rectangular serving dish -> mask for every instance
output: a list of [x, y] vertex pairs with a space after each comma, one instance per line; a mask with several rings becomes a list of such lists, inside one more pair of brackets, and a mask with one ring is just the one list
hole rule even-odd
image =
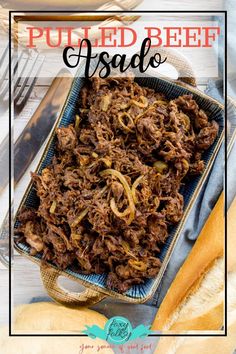
[[[189, 213], [208, 175], [223, 139], [224, 124], [223, 107], [220, 103], [208, 96], [202, 93], [197, 89], [185, 84], [172, 81], [162, 78], [148, 76], [146, 77], [136, 77], [135, 79], [140, 85], [149, 87], [159, 92], [163, 92], [169, 100], [184, 94], [192, 94], [194, 98], [202, 109], [206, 111], [209, 116], [210, 120], [213, 119], [217, 121], [219, 125], [219, 133], [217, 138], [213, 145], [204, 153], [203, 157], [205, 164], [205, 168], [203, 174], [192, 178], [190, 183], [183, 187], [181, 191], [184, 197], [184, 215], [180, 222], [175, 226], [170, 229], [169, 236], [166, 243], [161, 250], [160, 257], [162, 264], [161, 268], [157, 276], [152, 279], [148, 279], [142, 284], [132, 286], [124, 295], [106, 288], [106, 274], [98, 275], [94, 274], [88, 275], [80, 274], [69, 268], [64, 271], [60, 271], [60, 275], [66, 276], [80, 283], [86, 287], [113, 297], [133, 303], [143, 303], [153, 296], [162, 278], [169, 261], [175, 245], [180, 235]], [[55, 142], [55, 131], [57, 127], [66, 126], [73, 122], [76, 113], [78, 97], [81, 89], [84, 86], [86, 79], [80, 77], [79, 71], [73, 82], [62, 113], [57, 122], [37, 168], [35, 172], [39, 173], [50, 163], [54, 154]], [[23, 206], [32, 207], [36, 207], [38, 199], [31, 181], [21, 202], [16, 215]], [[13, 243], [17, 251], [39, 264], [41, 263], [41, 256], [38, 254], [32, 257], [29, 253], [30, 249], [26, 243], [16, 242], [16, 238]], [[57, 269], [55, 265], [48, 263], [52, 268]], [[16, 220], [14, 227], [19, 226]]]

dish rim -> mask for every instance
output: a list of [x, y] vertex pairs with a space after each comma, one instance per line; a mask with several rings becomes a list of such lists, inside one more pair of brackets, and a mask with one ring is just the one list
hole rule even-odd
[[[86, 287], [117, 299], [123, 300], [130, 303], [144, 303], [153, 297], [162, 279], [178, 240], [194, 204], [200, 193], [203, 185], [208, 176], [215, 159], [224, 139], [225, 129], [225, 120], [224, 122], [223, 128], [215, 147], [211, 154], [203, 172], [187, 204], [182, 217], [178, 224], [172, 239], [164, 257], [161, 267], [155, 278], [153, 278], [153, 283], [150, 288], [147, 295], [141, 298], [135, 298], [128, 295], [122, 294], [107, 288], [103, 288], [99, 285], [93, 284], [86, 280], [78, 278], [65, 270], [61, 270], [54, 264], [44, 261], [48, 265], [60, 273], [59, 276], [64, 276], [72, 280], [77, 282]], [[79, 77], [75, 76], [73, 80], [68, 94], [61, 111], [54, 125], [36, 168], [35, 167], [35, 172], [39, 171], [45, 159], [56, 134], [56, 129], [60, 123], [68, 103], [69, 98], [75, 81]], [[193, 93], [199, 97], [206, 99], [217, 105], [222, 112], [224, 111], [224, 105], [215, 99], [202, 92], [197, 88], [178, 80], [174, 80], [164, 77], [154, 77], [150, 75], [149, 78], [159, 79], [177, 87], [184, 88]], [[15, 236], [13, 239], [13, 246], [19, 253], [40, 266], [42, 260], [30, 255], [28, 252], [23, 250], [17, 245]], [[13, 229], [14, 227], [18, 213], [24, 204], [33, 185], [32, 178], [28, 184], [14, 217], [13, 224]]]

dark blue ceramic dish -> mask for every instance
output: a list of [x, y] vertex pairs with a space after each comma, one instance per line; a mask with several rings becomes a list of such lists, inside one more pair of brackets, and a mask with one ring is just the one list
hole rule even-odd
[[[169, 261], [175, 244], [181, 232], [190, 210], [200, 191], [202, 186], [208, 175], [212, 165], [223, 139], [224, 122], [223, 107], [220, 103], [202, 93], [197, 89], [187, 85], [170, 81], [162, 78], [150, 77], [137, 77], [135, 80], [142, 86], [147, 86], [159, 92], [163, 92], [170, 100], [184, 94], [192, 94], [199, 106], [207, 112], [210, 118], [216, 120], [220, 127], [218, 136], [215, 142], [203, 156], [206, 166], [202, 175], [194, 177], [181, 191], [184, 197], [185, 204], [184, 207], [184, 216], [177, 226], [173, 227], [170, 231], [168, 240], [161, 250], [160, 257], [162, 261], [162, 266], [158, 275], [153, 279], [147, 279], [144, 284], [132, 286], [125, 294], [120, 294], [106, 288], [106, 274], [98, 275], [93, 274], [89, 275], [84, 275], [69, 268], [59, 274], [64, 275], [80, 283], [86, 287], [101, 293], [134, 303], [141, 303], [146, 301], [153, 295], [159, 284]], [[64, 109], [57, 123], [56, 127], [66, 126], [74, 121], [76, 110], [76, 105], [80, 91], [85, 83], [85, 79], [78, 76], [74, 80], [68, 97], [65, 103]], [[54, 154], [55, 138], [55, 130], [54, 130], [36, 171], [39, 172], [49, 164]], [[35, 207], [38, 200], [35, 191], [32, 187], [32, 183], [30, 183], [19, 207], [25, 206], [30, 207]], [[21, 253], [29, 257], [35, 262], [40, 263], [41, 255], [29, 256], [29, 248], [27, 244], [23, 243], [15, 243], [15, 248]], [[57, 269], [52, 263], [49, 268]]]

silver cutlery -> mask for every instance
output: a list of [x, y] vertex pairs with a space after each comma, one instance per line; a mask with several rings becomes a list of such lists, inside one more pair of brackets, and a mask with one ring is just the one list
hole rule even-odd
[[[43, 64], [45, 57], [33, 50], [22, 49], [19, 54], [14, 52], [11, 56], [12, 68], [12, 75], [14, 80], [13, 85], [13, 93], [14, 107], [16, 115], [19, 114], [24, 107], [31, 93], [36, 82], [38, 76]], [[7, 46], [4, 51], [0, 59], [0, 113], [7, 109], [9, 102], [9, 81], [10, 77], [9, 72], [9, 46]]]
[[15, 80], [14, 85], [14, 92], [13, 96], [14, 102], [14, 113], [19, 114], [24, 107], [26, 103], [29, 98], [41, 70], [44, 62], [45, 56], [38, 53], [34, 51], [29, 51], [25, 50], [21, 52], [21, 53], [14, 67], [14, 76]]
[[[55, 78], [41, 102], [21, 134], [14, 145], [14, 183], [15, 187], [36, 155], [42, 145], [48, 136], [52, 128], [59, 117], [68, 94], [72, 83], [72, 77], [68, 71], [62, 69]], [[9, 224], [11, 226], [9, 213], [6, 214], [0, 230], [0, 260], [6, 267], [9, 263]], [[2, 154], [0, 149], [0, 190], [4, 188], [9, 181], [9, 159], [1, 161]], [[6, 145], [6, 152], [5, 157], [7, 157], [9, 145]], [[8, 144], [9, 140], [5, 138], [5, 143]], [[13, 206], [11, 214], [13, 216]]]
[[8, 71], [9, 67], [8, 63], [9, 59], [9, 50], [8, 45], [3, 52], [3, 53], [0, 59], [0, 111], [1, 113], [7, 109], [8, 105], [9, 93], [8, 94], [9, 82], [9, 76]]

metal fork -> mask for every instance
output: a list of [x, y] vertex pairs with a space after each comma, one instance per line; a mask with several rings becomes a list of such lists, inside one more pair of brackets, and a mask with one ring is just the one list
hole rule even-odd
[[26, 103], [29, 98], [35, 84], [40, 71], [44, 62], [45, 57], [42, 55], [33, 51], [24, 50], [20, 55], [14, 67], [14, 77], [16, 78], [14, 84], [14, 109], [16, 114], [19, 114], [24, 107]]
[[[15, 53], [11, 56], [13, 71], [14, 86], [13, 87], [14, 92], [13, 94], [15, 113], [19, 114], [24, 107], [32, 91], [44, 61], [44, 56], [39, 54], [34, 51], [30, 51], [26, 49], [20, 51], [19, 55]], [[2, 56], [0, 60], [0, 73], [2, 73], [0, 77], [0, 107], [1, 111], [6, 110], [9, 103], [9, 62], [9, 47], [7, 46], [4, 51]]]
[[[16, 113], [19, 113], [25, 105], [32, 91], [44, 61], [44, 56], [30, 52], [28, 50], [24, 50], [18, 55], [13, 55], [11, 59], [13, 66], [13, 88], [14, 108]], [[9, 97], [8, 93], [9, 83], [7, 59], [7, 55], [9, 52], [8, 46], [4, 51], [2, 58], [0, 60], [0, 69], [3, 73], [0, 79], [0, 99], [1, 107], [3, 105], [8, 106]], [[9, 263], [9, 253], [8, 255], [9, 247], [9, 216], [8, 213], [5, 219], [4, 219], [0, 237], [0, 262], [7, 266]], [[9, 163], [9, 155], [8, 151], [9, 143], [9, 135], [7, 135], [0, 145], [0, 158], [2, 161], [6, 161], [6, 167]], [[7, 183], [7, 181], [0, 179], [1, 183], [0, 193]]]
[[9, 66], [8, 65], [8, 55], [9, 49], [7, 45], [1, 57], [0, 62], [0, 109], [1, 113], [7, 108], [8, 104], [8, 90], [9, 86], [8, 75]]

